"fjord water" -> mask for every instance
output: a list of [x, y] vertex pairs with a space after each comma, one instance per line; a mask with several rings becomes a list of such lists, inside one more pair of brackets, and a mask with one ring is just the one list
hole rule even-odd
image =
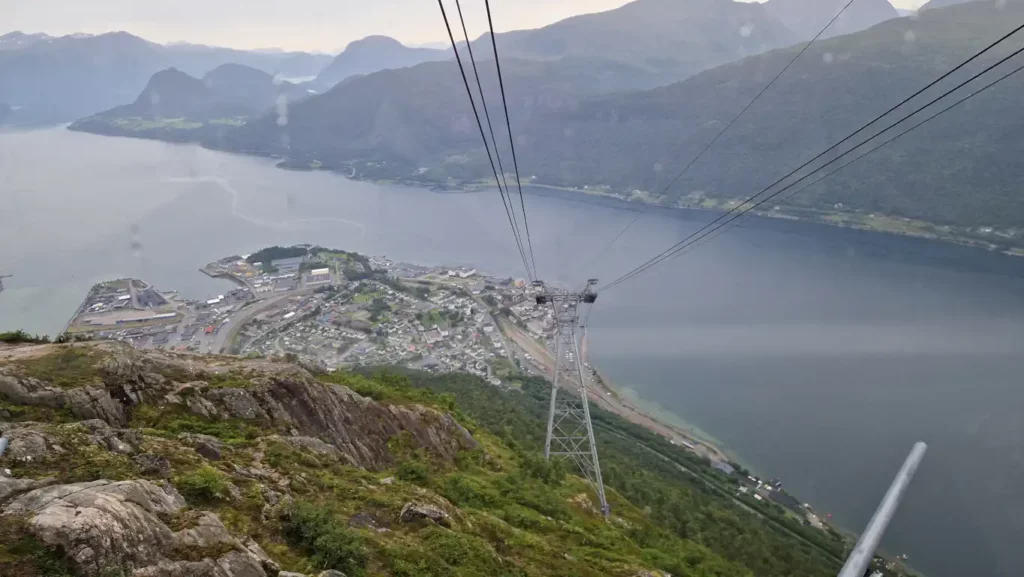
[[[1024, 260], [952, 245], [780, 220], [756, 219], [704, 247], [602, 295], [590, 321], [593, 361], [615, 381], [712, 435], [758, 473], [781, 478], [789, 490], [855, 531], [866, 523], [914, 440], [925, 440], [932, 446], [884, 543], [890, 552], [909, 554], [914, 565], [930, 576], [1011, 575], [1024, 565], [1024, 552], [1017, 546], [1024, 527]], [[197, 271], [207, 261], [275, 244], [312, 243], [427, 264], [472, 265], [497, 274], [524, 276], [497, 193], [436, 193], [423, 189], [354, 182], [332, 174], [278, 170], [269, 160], [212, 152], [195, 146], [93, 136], [56, 129], [0, 133], [0, 272], [15, 274], [0, 297], [0, 329], [58, 332], [94, 281], [132, 275], [195, 298], [215, 295], [229, 286]], [[533, 190], [526, 199], [540, 276], [577, 285], [592, 275], [609, 280], [688, 235], [715, 215], [699, 212], [650, 212], [607, 253], [601, 250], [634, 216], [637, 206]]]

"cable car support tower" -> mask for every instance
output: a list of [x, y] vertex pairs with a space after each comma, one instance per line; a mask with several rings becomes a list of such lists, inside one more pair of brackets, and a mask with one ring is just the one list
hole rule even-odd
[[[549, 290], [542, 281], [534, 282], [535, 286], [545, 290], [536, 296], [537, 305], [552, 305], [556, 325], [555, 352], [550, 406], [545, 445], [545, 457], [548, 461], [552, 456], [570, 458], [595, 490], [599, 499], [601, 512], [607, 518], [610, 514], [602, 478], [589, 407], [586, 382], [580, 356], [576, 328], [579, 323], [579, 309], [581, 304], [594, 304], [598, 294], [592, 289], [599, 282], [592, 278], [584, 291], [576, 293], [562, 290]], [[577, 384], [578, 397], [567, 394], [558, 395], [561, 382], [570, 385]]]

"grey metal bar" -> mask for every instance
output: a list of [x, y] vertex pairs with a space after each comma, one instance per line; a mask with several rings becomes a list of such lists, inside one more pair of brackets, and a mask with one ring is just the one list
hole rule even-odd
[[913, 448], [869, 523], [837, 577], [863, 577], [869, 564], [872, 560], [881, 540], [922, 460], [927, 449], [927, 444], [918, 441]]

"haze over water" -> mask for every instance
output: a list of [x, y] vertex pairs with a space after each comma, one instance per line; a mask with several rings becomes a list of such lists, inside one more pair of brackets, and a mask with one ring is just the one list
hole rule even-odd
[[[763, 218], [601, 296], [590, 323], [593, 359], [619, 386], [627, 386], [713, 435], [760, 474], [780, 477], [792, 492], [856, 531], [867, 521], [914, 440], [927, 440], [931, 448], [884, 544], [890, 552], [911, 554], [911, 562], [929, 576], [1012, 575], [1024, 564], [1018, 542], [1024, 530], [1024, 260], [963, 247]], [[102, 137], [51, 129], [28, 132], [0, 132], [0, 272], [16, 274], [0, 297], [0, 328], [56, 333], [95, 281], [124, 276], [138, 277], [193, 298], [213, 295], [229, 286], [197, 272], [205, 262], [275, 244], [311, 243], [426, 264], [470, 264], [498, 274], [524, 276], [497, 193], [439, 194], [421, 189], [356, 183], [332, 174], [276, 170], [270, 161], [207, 151], [195, 146]], [[590, 276], [611, 279], [670, 246], [715, 216], [705, 212], [647, 215], [602, 259], [594, 258], [633, 216], [633, 206], [539, 193], [526, 198], [540, 276], [577, 285]]]

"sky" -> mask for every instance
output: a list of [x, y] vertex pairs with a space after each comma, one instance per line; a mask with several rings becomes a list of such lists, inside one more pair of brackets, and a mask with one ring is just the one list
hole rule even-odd
[[[247, 49], [278, 47], [293, 50], [336, 52], [352, 41], [373, 34], [392, 36], [408, 44], [424, 44], [447, 40], [437, 4], [432, 0], [36, 0], [0, 0], [0, 33], [13, 30], [61, 35], [78, 32], [97, 33], [121, 30], [161, 43], [182, 41]], [[603, 11], [626, 4], [626, 0], [496, 0], [491, 3], [496, 30], [501, 31], [540, 27], [576, 14]], [[486, 21], [480, 0], [463, 1], [471, 36], [477, 36], [485, 31]], [[927, 0], [890, 0], [897, 8], [916, 8]], [[453, 15], [455, 0], [444, 0]]]

